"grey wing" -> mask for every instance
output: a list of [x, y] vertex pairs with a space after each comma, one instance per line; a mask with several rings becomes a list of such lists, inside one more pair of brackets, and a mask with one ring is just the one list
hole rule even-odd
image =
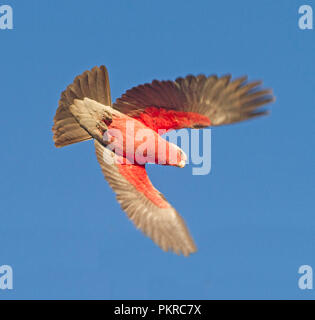
[[[116, 109], [132, 117], [138, 117], [149, 107], [154, 107], [185, 112], [194, 112], [209, 118], [210, 122], [214, 126], [233, 123], [246, 120], [255, 117], [267, 114], [267, 110], [261, 110], [260, 107], [274, 101], [271, 89], [260, 89], [261, 81], [250, 82], [246, 83], [247, 77], [245, 76], [231, 81], [231, 76], [227, 75], [220, 78], [215, 75], [207, 77], [203, 75], [195, 76], [190, 75], [184, 78], [179, 78], [174, 81], [160, 81], [154, 80], [153, 82], [137, 86], [126, 91], [121, 97], [117, 99], [113, 106]], [[194, 123], [192, 127], [198, 127], [198, 123]]]
[[183, 220], [173, 207], [169, 204], [161, 193], [153, 186], [148, 177], [144, 166], [125, 164], [117, 164], [114, 160], [114, 153], [101, 145], [99, 142], [95, 141], [95, 146], [97, 158], [106, 179], [116, 194], [121, 207], [126, 213], [128, 217], [132, 220], [136, 227], [140, 229], [158, 245], [162, 249], [165, 251], [171, 250], [178, 254], [182, 253], [186, 256], [196, 251], [196, 247]]

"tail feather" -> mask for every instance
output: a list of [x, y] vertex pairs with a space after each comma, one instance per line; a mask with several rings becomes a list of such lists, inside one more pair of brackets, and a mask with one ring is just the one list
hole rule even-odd
[[82, 128], [77, 120], [73, 115], [69, 107], [74, 103], [74, 99], [78, 99], [82, 100], [86, 97], [94, 100], [106, 106], [111, 106], [111, 99], [108, 73], [105, 66], [100, 67], [95, 67], [89, 71], [85, 71], [83, 74], [76, 77], [73, 83], [68, 86], [66, 90], [62, 92], [61, 97], [59, 101], [59, 105], [54, 118], [54, 124], [52, 129], [54, 134], [53, 138], [55, 143], [56, 147], [61, 147], [75, 143], [91, 139], [91, 135], [83, 128]]

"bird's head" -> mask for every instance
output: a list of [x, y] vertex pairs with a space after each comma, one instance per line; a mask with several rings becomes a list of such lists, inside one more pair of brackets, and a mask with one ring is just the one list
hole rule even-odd
[[182, 168], [185, 167], [187, 159], [187, 155], [185, 153], [182, 149], [178, 150], [180, 151], [180, 160], [178, 164], [178, 167]]
[[187, 158], [187, 156], [185, 152], [179, 147], [176, 144], [170, 143], [172, 146], [176, 151], [176, 161], [173, 162], [173, 160], [171, 163], [176, 166], [182, 168], [184, 168], [186, 164]]

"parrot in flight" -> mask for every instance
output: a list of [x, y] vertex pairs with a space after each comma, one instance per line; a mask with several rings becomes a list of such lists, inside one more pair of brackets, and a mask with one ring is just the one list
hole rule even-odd
[[[117, 200], [122, 208], [137, 227], [157, 244], [164, 251], [171, 251], [186, 256], [197, 251], [196, 246], [182, 218], [161, 193], [152, 185], [145, 168], [145, 163], [135, 161], [110, 161], [114, 156], [114, 151], [108, 148], [109, 141], [103, 137], [112, 129], [120, 130], [126, 139], [135, 139], [126, 135], [126, 126], [127, 122], [134, 124], [134, 136], [138, 130], [147, 129], [154, 135], [156, 143], [164, 142], [170, 150], [162, 155], [156, 149], [152, 154], [149, 162], [160, 164], [162, 159], [162, 164], [183, 167], [187, 159], [185, 153], [179, 147], [164, 140], [158, 132], [163, 129], [167, 131], [185, 128], [192, 128], [196, 129], [235, 123], [268, 114], [268, 110], [259, 108], [275, 100], [271, 90], [261, 88], [261, 81], [248, 82], [246, 76], [231, 80], [231, 75], [225, 75], [221, 77], [214, 75], [207, 77], [203, 75], [194, 76], [189, 75], [184, 78], [178, 78], [174, 81], [157, 81], [137, 86], [128, 90], [112, 104], [111, 97], [108, 72], [105, 66], [100, 66], [87, 71], [76, 77], [72, 83], [62, 93], [54, 119], [53, 132], [53, 139], [57, 148], [87, 140], [94, 139], [97, 160], [107, 181], [116, 194]], [[121, 159], [127, 160], [126, 144], [117, 142], [116, 146], [120, 151], [119, 155]], [[176, 156], [175, 161], [170, 161], [170, 151], [174, 152]], [[135, 145], [140, 142], [134, 141]]]

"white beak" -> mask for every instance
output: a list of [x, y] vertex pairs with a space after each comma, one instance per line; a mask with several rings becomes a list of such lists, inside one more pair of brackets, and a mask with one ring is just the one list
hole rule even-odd
[[185, 160], [181, 160], [178, 165], [178, 167], [183, 168], [185, 167], [186, 161]]

